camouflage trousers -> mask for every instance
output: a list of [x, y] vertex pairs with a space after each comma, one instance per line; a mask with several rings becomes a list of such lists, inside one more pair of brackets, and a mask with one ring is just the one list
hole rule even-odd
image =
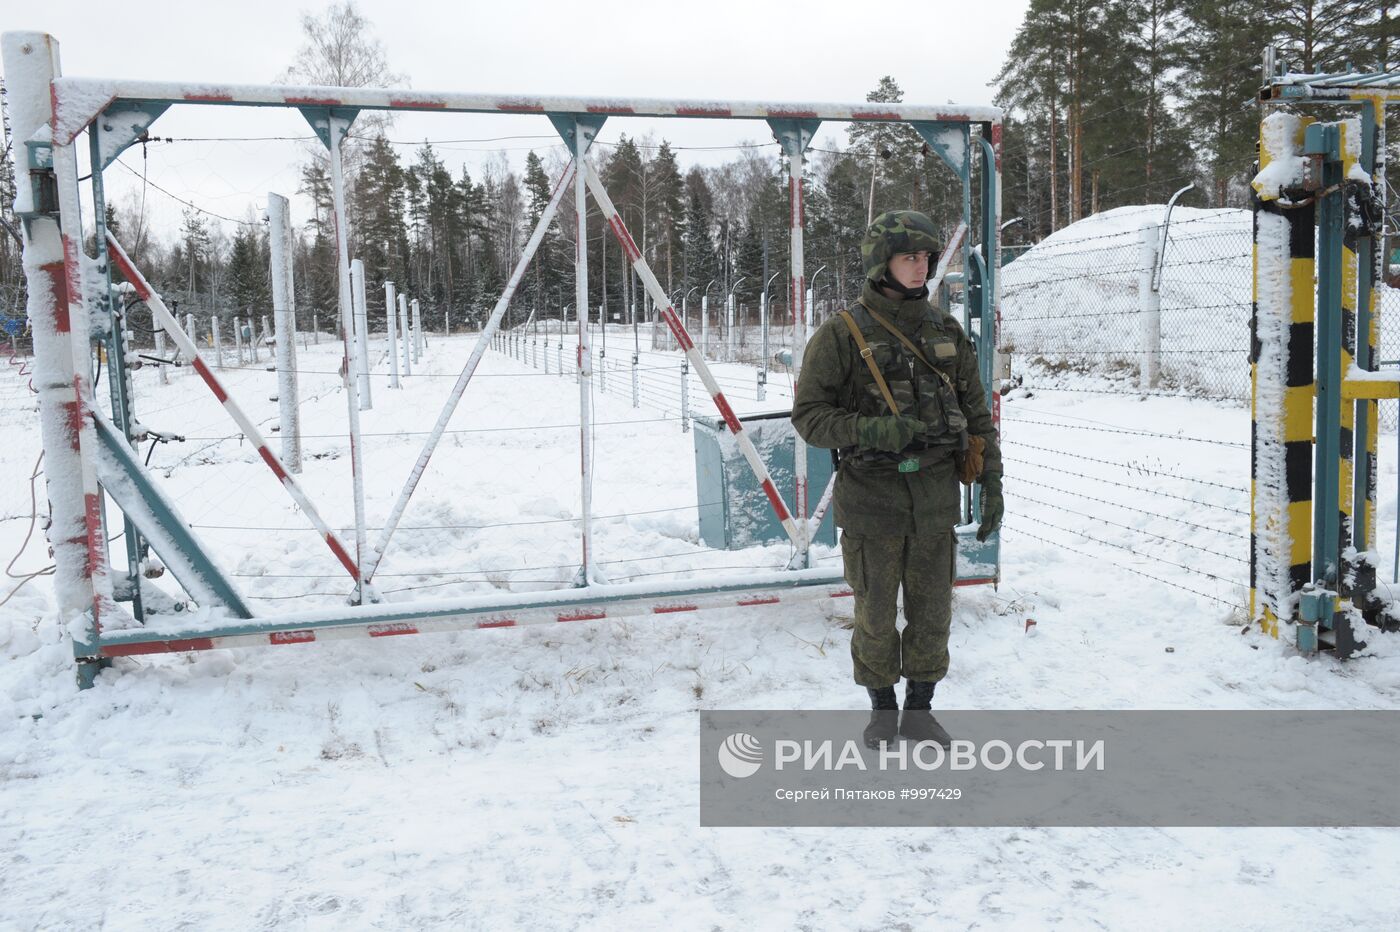
[[[895, 685], [901, 676], [911, 680], [937, 682], [946, 675], [949, 662], [948, 645], [951, 617], [951, 598], [955, 553], [954, 533], [950, 528], [947, 532], [915, 536], [864, 535], [844, 531], [841, 538], [845, 579], [854, 592], [855, 614], [851, 648], [856, 683], [873, 689]], [[901, 633], [896, 627], [897, 597], [902, 585], [906, 626]]]

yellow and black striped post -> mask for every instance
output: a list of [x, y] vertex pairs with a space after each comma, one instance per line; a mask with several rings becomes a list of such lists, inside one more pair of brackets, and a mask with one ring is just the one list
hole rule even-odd
[[[1250, 613], [1266, 633], [1278, 638], [1280, 620], [1292, 621], [1298, 592], [1311, 580], [1312, 442], [1314, 316], [1314, 205], [1309, 198], [1292, 207], [1281, 188], [1256, 180], [1254, 184], [1254, 303], [1251, 329], [1252, 435], [1251, 491]], [[1290, 176], [1295, 165], [1301, 178], [1301, 153], [1305, 120], [1282, 112], [1268, 115], [1261, 123], [1259, 179], [1272, 164], [1276, 175]]]

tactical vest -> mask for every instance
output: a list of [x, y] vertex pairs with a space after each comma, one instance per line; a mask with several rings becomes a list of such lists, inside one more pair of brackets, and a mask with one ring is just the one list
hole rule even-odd
[[[840, 452], [842, 460], [851, 459], [864, 465], [895, 464], [913, 454], [923, 461], [946, 457], [966, 446], [967, 422], [957, 397], [957, 324], [950, 318], [931, 310], [913, 333], [901, 331], [923, 351], [925, 358], [939, 370], [934, 373], [871, 315], [858, 301], [849, 310], [869, 347], [901, 415], [915, 417], [927, 426], [901, 454], [851, 448]], [[873, 417], [890, 416], [891, 410], [867, 365], [858, 359], [853, 367], [854, 392], [850, 401], [859, 415]], [[890, 315], [883, 315], [897, 328]]]

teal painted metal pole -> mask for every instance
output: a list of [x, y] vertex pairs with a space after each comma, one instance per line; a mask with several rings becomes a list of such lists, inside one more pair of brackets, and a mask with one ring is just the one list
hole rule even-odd
[[983, 283], [980, 316], [979, 372], [987, 397], [991, 399], [993, 388], [993, 366], [996, 344], [995, 328], [998, 303], [997, 298], [1000, 273], [1000, 197], [998, 159], [993, 143], [984, 136], [978, 136], [983, 156], [983, 169], [981, 179], [982, 242], [984, 255]]
[[[133, 419], [130, 377], [125, 363], [126, 343], [124, 331], [124, 315], [119, 315], [111, 293], [110, 263], [104, 251], [100, 251], [101, 289], [98, 312], [105, 309], [109, 326], [105, 344], [108, 368], [108, 382], [113, 422], [128, 440], [134, 440], [131, 428]], [[125, 549], [127, 560], [126, 578], [130, 593], [133, 616], [139, 621], [144, 621], [145, 616], [141, 587], [144, 541], [130, 517], [123, 515]], [[106, 215], [105, 192], [99, 136], [94, 128], [89, 134], [91, 162], [91, 188], [94, 207], [95, 238], [98, 243], [106, 242]]]
[[[1343, 197], [1340, 188], [1320, 198], [1318, 217], [1316, 409], [1315, 417], [1313, 578], [1329, 588], [1338, 587], [1340, 524], [1339, 485], [1342, 319], [1342, 275]], [[1338, 125], [1316, 123], [1306, 127], [1304, 154], [1322, 157], [1322, 191], [1341, 183]]]

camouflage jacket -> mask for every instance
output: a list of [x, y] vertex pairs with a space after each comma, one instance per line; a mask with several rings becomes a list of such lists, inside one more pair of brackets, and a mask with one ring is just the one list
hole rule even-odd
[[[890, 411], [842, 318], [835, 314], [817, 329], [805, 351], [791, 418], [798, 433], [812, 446], [840, 449], [843, 454], [834, 494], [835, 520], [843, 528], [860, 534], [908, 535], [944, 532], [959, 520], [960, 489], [953, 458], [958, 446], [956, 435], [924, 435], [916, 439], [900, 458], [859, 449], [857, 418], [890, 415]], [[921, 300], [889, 300], [867, 283], [859, 302], [897, 326], [953, 384], [960, 412], [948, 412], [942, 420], [952, 430], [965, 421], [967, 432], [985, 440], [985, 472], [1002, 473], [999, 446], [978, 371], [976, 351], [957, 320]], [[858, 307], [850, 309], [902, 413], [937, 425], [936, 399], [938, 379], [893, 336]], [[897, 459], [918, 457], [922, 468], [913, 472], [898, 472]]]

